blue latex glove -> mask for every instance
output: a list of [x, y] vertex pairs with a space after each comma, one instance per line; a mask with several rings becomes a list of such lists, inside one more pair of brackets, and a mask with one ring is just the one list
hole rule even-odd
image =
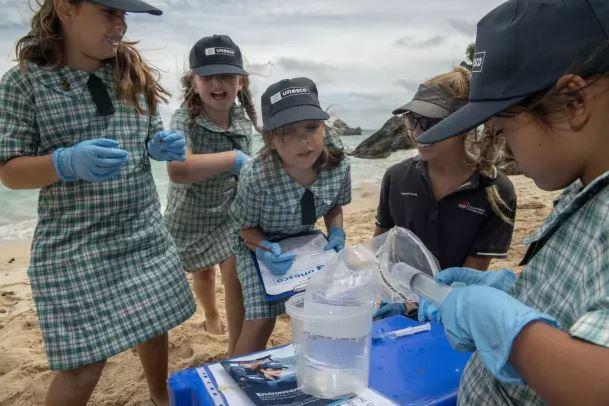
[[405, 304], [401, 303], [389, 303], [382, 301], [379, 307], [373, 315], [373, 320], [378, 320], [397, 315], [404, 315], [406, 310]]
[[244, 164], [250, 160], [251, 160], [251, 157], [243, 152], [239, 150], [235, 150], [236, 152], [236, 157], [233, 165], [231, 169], [231, 173], [238, 176]]
[[269, 250], [267, 250], [260, 248], [256, 248], [256, 252], [257, 258], [263, 262], [273, 275], [280, 276], [286, 273], [295, 261], [296, 255], [292, 253], [282, 253], [280, 245], [277, 243], [272, 243], [263, 239], [259, 245]]
[[160, 131], [154, 135], [147, 145], [148, 152], [151, 158], [158, 161], [185, 161], [185, 148], [186, 144], [184, 136], [180, 131]]
[[128, 152], [122, 149], [117, 148], [119, 144], [114, 140], [102, 138], [84, 141], [78, 143], [71, 147], [57, 149], [52, 155], [53, 164], [58, 177], [63, 181], [74, 181], [80, 179], [91, 182], [100, 182], [118, 177], [121, 168], [128, 159]]
[[539, 320], [557, 326], [556, 320], [550, 316], [539, 312], [525, 305], [501, 290], [485, 286], [472, 285], [454, 289], [443, 302], [440, 308], [440, 319], [443, 324], [447, 338], [453, 348], [460, 351], [476, 351], [486, 368], [498, 379], [503, 382], [514, 384], [522, 383], [521, 377], [508, 363], [513, 341], [524, 327], [531, 322]]
[[[512, 288], [516, 280], [516, 276], [514, 272], [508, 269], [503, 269], [495, 271], [480, 271], [468, 268], [458, 267], [452, 267], [439, 272], [436, 276], [436, 281], [449, 285], [456, 283], [467, 285], [475, 285], [492, 287], [502, 291], [507, 292]], [[421, 297], [419, 304], [418, 321], [423, 322], [430, 320], [439, 322], [438, 308]]]
[[330, 250], [335, 249], [339, 251], [343, 250], [345, 246], [345, 242], [346, 236], [345, 232], [343, 228], [338, 226], [331, 226], [328, 232], [328, 241], [323, 250]]

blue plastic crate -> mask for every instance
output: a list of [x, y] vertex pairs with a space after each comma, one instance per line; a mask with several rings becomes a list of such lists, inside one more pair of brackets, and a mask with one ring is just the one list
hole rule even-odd
[[[456, 395], [461, 375], [470, 354], [453, 351], [444, 335], [443, 326], [433, 323], [431, 331], [401, 338], [373, 343], [371, 351], [370, 376], [370, 387], [383, 394], [397, 403], [403, 405], [456, 405]], [[202, 379], [213, 379], [202, 376], [193, 368], [172, 374], [168, 381], [171, 403], [176, 406], [204, 406], [213, 405], [212, 396], [205, 388]], [[373, 333], [387, 332], [420, 324], [412, 320], [399, 315], [375, 322], [373, 326]]]

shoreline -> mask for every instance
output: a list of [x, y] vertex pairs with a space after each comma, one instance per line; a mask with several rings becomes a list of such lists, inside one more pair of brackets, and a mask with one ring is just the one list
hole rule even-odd
[[[48, 369], [45, 352], [26, 271], [29, 261], [30, 240], [0, 241], [0, 387], [4, 388], [0, 395], [0, 404], [26, 406], [44, 403], [46, 390], [53, 375]], [[149, 405], [147, 387], [137, 353], [132, 349], [109, 359], [89, 403], [93, 405], [125, 404], [130, 405]], [[203, 330], [204, 314], [199, 306], [195, 315], [169, 333], [169, 373], [226, 358], [227, 335], [213, 336]], [[518, 197], [518, 208], [514, 235], [507, 259], [492, 261], [491, 270], [508, 267], [518, 271], [517, 265], [527, 248], [519, 243], [539, 226], [552, 209], [552, 201], [558, 193], [541, 191], [528, 179], [522, 176], [510, 176]], [[353, 192], [353, 202], [344, 208], [344, 220], [348, 247], [372, 238], [380, 182], [362, 182]], [[286, 344], [292, 341], [288, 315], [279, 317], [274, 331], [268, 347]], [[216, 284], [216, 296], [221, 315], [225, 321], [224, 300], [224, 290], [218, 272]]]

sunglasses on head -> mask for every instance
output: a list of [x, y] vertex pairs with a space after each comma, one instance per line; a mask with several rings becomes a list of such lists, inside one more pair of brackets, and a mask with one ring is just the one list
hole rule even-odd
[[[428, 130], [440, 122], [443, 119], [434, 118], [430, 118], [418, 115], [410, 112], [403, 115], [406, 123], [407, 131], [414, 131], [418, 128], [424, 132]], [[412, 128], [409, 128], [409, 125], [412, 125]]]

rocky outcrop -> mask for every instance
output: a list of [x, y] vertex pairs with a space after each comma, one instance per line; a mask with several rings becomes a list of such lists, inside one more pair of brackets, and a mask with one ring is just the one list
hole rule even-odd
[[403, 118], [396, 116], [392, 116], [380, 129], [358, 145], [356, 149], [351, 152], [350, 155], [361, 158], [375, 159], [386, 158], [394, 151], [406, 149], [411, 149], [415, 146], [406, 133]]
[[328, 125], [333, 129], [336, 134], [341, 135], [362, 135], [362, 130], [360, 127], [352, 128], [347, 125], [347, 123], [340, 119], [335, 119]]

